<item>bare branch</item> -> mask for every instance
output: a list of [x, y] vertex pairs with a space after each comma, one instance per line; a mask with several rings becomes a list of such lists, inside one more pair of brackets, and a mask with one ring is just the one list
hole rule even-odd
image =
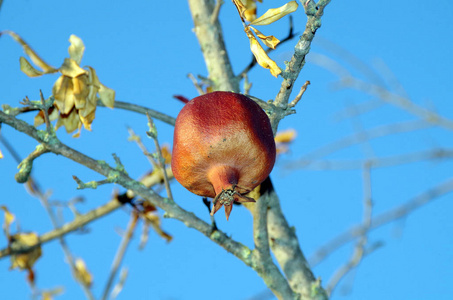
[[315, 297], [314, 293], [318, 294], [319, 299], [327, 299], [319, 281], [315, 279], [310, 267], [303, 254], [294, 231], [287, 222], [280, 207], [278, 196], [277, 196], [270, 180], [266, 180], [262, 185], [263, 193], [269, 194], [268, 227], [269, 237], [271, 249], [274, 255], [285, 275], [291, 288], [294, 292], [302, 295], [302, 299], [311, 299]]
[[[295, 47], [294, 54], [289, 62], [287, 63], [286, 68], [281, 74], [284, 79], [281, 85], [281, 87], [275, 99], [275, 105], [282, 108], [287, 108], [289, 98], [293, 88], [293, 86], [301, 71], [305, 63], [305, 57], [309, 52], [312, 41], [317, 30], [321, 25], [321, 18], [323, 14], [325, 6], [329, 4], [331, 0], [320, 0], [317, 4], [312, 0], [302, 2], [308, 19], [306, 25], [305, 29], [299, 41]], [[276, 113], [271, 115], [271, 122], [276, 132], [279, 122], [284, 116]]]
[[[56, 229], [43, 234], [39, 238], [39, 242], [36, 246], [41, 245], [53, 240], [61, 237], [69, 233], [79, 229], [91, 222], [119, 208], [122, 205], [119, 201], [113, 200], [85, 214], [79, 215], [71, 222], [69, 222], [60, 227]], [[14, 254], [10, 248], [6, 248], [1, 250], [0, 251], [0, 258], [2, 258], [9, 255]], [[25, 252], [30, 251], [34, 246], [22, 249], [18, 252]]]
[[274, 263], [270, 254], [268, 230], [267, 219], [268, 203], [270, 196], [270, 190], [266, 188], [266, 185], [260, 185], [260, 192], [261, 195], [258, 201], [250, 209], [253, 215], [253, 228], [255, 245], [254, 254], [254, 262], [257, 266], [258, 272], [265, 282], [267, 286], [271, 289], [278, 299], [288, 299], [295, 298], [294, 294], [283, 275], [280, 272], [278, 268]]
[[215, 90], [239, 92], [239, 80], [235, 79], [229, 58], [225, 46], [222, 33], [222, 29], [219, 22], [216, 17], [214, 23], [212, 23], [212, 17], [214, 15], [215, 4], [213, 0], [188, 0], [194, 24], [194, 31], [197, 37], [202, 50], [205, 62], [207, 66], [209, 77], [213, 84], [213, 90]]
[[132, 211], [130, 221], [128, 225], [122, 241], [118, 249], [112, 264], [109, 276], [103, 293], [102, 300], [107, 300], [112, 285], [115, 277], [123, 259], [125, 255], [127, 247], [131, 240], [132, 236], [137, 224], [139, 218], [139, 214], [136, 211]]
[[[154, 110], [138, 105], [130, 103], [115, 100], [114, 105], [115, 108], [117, 108], [135, 112], [145, 115], [148, 113], [154, 118], [174, 126], [175, 124], [175, 118], [172, 117]], [[102, 107], [106, 106], [99, 100], [98, 99], [97, 105]]]
[[[197, 230], [243, 261], [247, 265], [253, 267], [251, 263], [251, 255], [252, 251], [247, 247], [236, 241], [230, 238], [224, 233], [220, 231], [212, 231], [211, 225], [200, 219], [192, 213], [183, 209], [170, 199], [161, 197], [144, 185], [130, 178], [128, 175], [113, 168], [104, 162], [99, 162], [63, 144], [54, 137], [43, 136], [39, 131], [25, 122], [8, 115], [0, 110], [0, 122], [8, 125], [21, 132], [26, 134], [40, 142], [46, 142], [46, 148], [50, 151], [68, 158], [95, 171], [104, 176], [114, 178], [116, 183], [127, 189], [133, 190], [135, 194], [150, 202], [166, 211], [165, 216], [179, 220], [189, 227]], [[44, 242], [62, 235], [61, 232], [52, 232], [51, 236], [41, 237], [40, 244]], [[12, 253], [9, 248], [0, 250], [0, 258]], [[66, 228], [63, 226], [61, 230], [67, 230], [72, 231], [82, 226], [78, 223], [75, 228]], [[121, 205], [117, 201], [110, 205], [117, 207]], [[50, 138], [51, 142], [47, 142]]]
[[336, 250], [358, 237], [362, 236], [365, 232], [374, 230], [387, 224], [406, 217], [412, 212], [428, 203], [441, 197], [453, 191], [453, 177], [432, 188], [425, 191], [403, 204], [395, 208], [391, 209], [372, 218], [369, 228], [364, 228], [362, 224], [359, 224], [350, 228], [322, 246], [315, 252], [309, 260], [310, 261], [310, 265], [315, 266]]

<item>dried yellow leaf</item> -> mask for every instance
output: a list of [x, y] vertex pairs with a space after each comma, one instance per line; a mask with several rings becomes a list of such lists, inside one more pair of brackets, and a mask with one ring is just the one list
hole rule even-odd
[[255, 33], [258, 38], [267, 46], [270, 48], [275, 49], [276, 45], [281, 41], [271, 35], [269, 36], [267, 36], [263, 34], [258, 30], [254, 28], [251, 26], [249, 26]]
[[76, 279], [84, 285], [89, 287], [92, 285], [93, 281], [93, 277], [90, 272], [89, 272], [83, 259], [79, 258], [77, 258], [74, 265], [76, 270], [75, 275]]
[[2, 159], [4, 157], [0, 149], [0, 159]]
[[[11, 212], [10, 213], [6, 206], [0, 206], [0, 209], [4, 211], [4, 219], [3, 228], [6, 236], [9, 237], [9, 230], [10, 224], [14, 221], [15, 217]], [[0, 153], [1, 155], [1, 151]]]
[[95, 118], [95, 111], [94, 109], [91, 113], [85, 116], [80, 115], [80, 112], [79, 114], [80, 120], [84, 126], [84, 128], [90, 131], [91, 131], [91, 125]]
[[170, 234], [166, 233], [161, 227], [161, 222], [160, 218], [156, 213], [155, 211], [152, 211], [145, 214], [144, 215], [144, 219], [147, 225], [151, 226], [156, 233], [163, 238], [168, 242], [170, 242], [173, 238]]
[[57, 129], [64, 125], [65, 128], [67, 133], [70, 133], [74, 131], [79, 128], [81, 128], [82, 124], [80, 121], [79, 115], [75, 109], [74, 109], [68, 114], [60, 114], [60, 116], [55, 127]]
[[298, 5], [296, 1], [291, 1], [278, 8], [270, 9], [260, 17], [251, 22], [250, 25], [268, 25], [293, 12], [298, 9]]
[[95, 69], [89, 66], [88, 67], [88, 81], [89, 93], [87, 97], [89, 102], [96, 102], [97, 100], [96, 94], [97, 94], [100, 88], [101, 84], [97, 76]]
[[292, 129], [288, 129], [277, 133], [275, 137], [275, 142], [278, 143], [289, 143], [293, 141], [297, 135], [297, 134], [296, 130]]
[[44, 74], [44, 72], [40, 71], [33, 67], [29, 61], [24, 57], [21, 56], [19, 60], [20, 62], [20, 70], [28, 76], [31, 77], [36, 77], [40, 76]]
[[65, 58], [63, 65], [59, 68], [60, 73], [65, 76], [73, 78], [84, 74], [87, 74], [87, 71], [82, 68], [78, 65], [76, 61], [70, 58]]
[[247, 21], [251, 22], [256, 19], [256, 13], [257, 9], [256, 2], [253, 0], [241, 0], [246, 9], [244, 12], [244, 16]]
[[164, 157], [165, 164], [170, 164], [172, 156], [171, 155], [170, 146], [166, 144], [167, 145], [163, 145], [161, 148], [163, 159]]
[[[34, 126], [36, 127], [45, 123], [44, 115], [43, 111], [40, 110], [34, 119]], [[50, 107], [48, 111], [49, 119], [51, 121], [53, 121], [57, 119], [59, 115], [58, 109], [53, 108], [55, 107]]]
[[250, 41], [250, 46], [251, 50], [255, 57], [259, 65], [270, 70], [271, 74], [275, 77], [277, 77], [281, 72], [281, 70], [275, 62], [271, 59], [269, 57], [265, 51], [259, 43], [256, 38], [247, 26], [246, 31], [247, 35]]
[[85, 48], [83, 41], [78, 37], [75, 35], [71, 35], [69, 39], [69, 40], [71, 44], [68, 49], [69, 54], [71, 59], [72, 59], [79, 65], [80, 65], [83, 55]]
[[245, 19], [245, 14], [244, 14], [247, 9], [241, 1], [242, 0], [233, 0], [233, 2], [237, 9], [242, 19]]
[[84, 75], [73, 78], [72, 79], [73, 87], [73, 91], [75, 103], [75, 107], [80, 110], [85, 108], [87, 104], [87, 98], [89, 94], [88, 81], [88, 77], [87, 75]]
[[280, 154], [285, 153], [289, 151], [289, 144], [294, 140], [297, 135], [297, 132], [293, 129], [289, 129], [284, 131], [278, 132], [275, 138], [277, 154]]
[[64, 288], [62, 287], [58, 287], [56, 288], [51, 290], [43, 291], [41, 294], [41, 300], [51, 300], [55, 299], [52, 297], [55, 296], [62, 294], [64, 292]]
[[[41, 256], [42, 252], [40, 246], [34, 248], [30, 251], [26, 253], [14, 255], [11, 255], [10, 259], [11, 261], [11, 269], [18, 268], [22, 270], [27, 269], [31, 269], [36, 261]], [[16, 244], [15, 247], [24, 247], [37, 245], [39, 241], [38, 234], [31, 232], [33, 233], [22, 233], [16, 234], [11, 237], [11, 240]]]
[[65, 76], [60, 76], [55, 83], [53, 87], [52, 94], [54, 95], [55, 101], [54, 103], [60, 112], [60, 113], [65, 115], [69, 113], [73, 108], [75, 103], [75, 99], [73, 91], [73, 87], [72, 78]]
[[49, 65], [40, 58], [36, 53], [20, 36], [13, 32], [8, 30], [4, 31], [3, 30], [0, 34], [7, 34], [9, 35], [21, 45], [24, 51], [27, 55], [31, 59], [33, 63], [44, 71], [44, 73], [52, 73], [57, 72], [57, 69], [56, 69]]
[[110, 108], [113, 108], [114, 106], [115, 96], [115, 92], [114, 90], [109, 88], [102, 84], [100, 84], [100, 87], [98, 92], [101, 102], [106, 106]]

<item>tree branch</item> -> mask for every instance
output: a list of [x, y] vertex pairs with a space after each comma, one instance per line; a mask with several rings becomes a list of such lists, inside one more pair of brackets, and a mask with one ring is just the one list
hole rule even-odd
[[[115, 182], [127, 189], [131, 190], [137, 195], [157, 206], [164, 210], [167, 217], [176, 219], [184, 223], [187, 227], [194, 228], [237, 257], [247, 265], [253, 267], [251, 263], [251, 250], [242, 244], [229, 238], [226, 234], [220, 231], [212, 231], [211, 225], [200, 219], [192, 213], [183, 209], [170, 199], [161, 197], [144, 185], [134, 180], [124, 173], [117, 170], [111, 167], [103, 161], [97, 161], [61, 143], [56, 137], [52, 137], [37, 129], [23, 121], [8, 115], [0, 110], [0, 122], [8, 125], [21, 132], [25, 133], [39, 142], [44, 144], [49, 151], [63, 156], [89, 168], [106, 177], [115, 178]], [[54, 231], [51, 236], [41, 239], [40, 243], [62, 236]], [[0, 250], [0, 257], [11, 254], [10, 249]], [[62, 227], [62, 230], [72, 231], [80, 227], [80, 223], [76, 228], [68, 228]], [[113, 206], [120, 205], [114, 201]]]
[[[294, 84], [305, 64], [305, 56], [309, 53], [311, 44], [317, 30], [321, 25], [321, 18], [323, 14], [325, 6], [329, 4], [331, 0], [320, 0], [317, 4], [312, 0], [302, 2], [308, 19], [303, 33], [295, 47], [295, 50], [290, 62], [287, 63], [286, 68], [281, 74], [284, 79], [282, 83], [279, 91], [275, 99], [274, 104], [282, 109], [286, 109], [288, 105], [290, 95], [294, 86]], [[276, 129], [280, 120], [286, 116], [284, 115], [276, 113], [270, 116], [271, 122], [274, 128]]]
[[188, 0], [194, 24], [194, 31], [198, 39], [208, 71], [208, 77], [212, 83], [213, 90], [218, 91], [228, 91], [239, 92], [239, 80], [235, 79], [229, 58], [225, 46], [222, 33], [222, 29], [217, 17], [212, 18], [218, 14], [215, 10], [216, 6], [214, 0]]
[[370, 226], [366, 228], [361, 224], [354, 226], [342, 233], [319, 248], [312, 256], [309, 260], [310, 261], [310, 265], [315, 266], [317, 265], [328, 256], [342, 246], [352, 241], [356, 238], [361, 236], [368, 231], [371, 231], [381, 227], [387, 224], [406, 217], [415, 210], [432, 201], [453, 191], [453, 177], [432, 188], [425, 191], [403, 204], [378, 215], [372, 218]]

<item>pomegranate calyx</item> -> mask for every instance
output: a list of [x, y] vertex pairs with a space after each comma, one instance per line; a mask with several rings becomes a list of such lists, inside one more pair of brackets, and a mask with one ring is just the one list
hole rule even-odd
[[238, 192], [234, 190], [234, 186], [233, 189], [222, 189], [222, 191], [217, 195], [216, 196], [213, 201], [213, 207], [210, 214], [213, 215], [223, 206], [225, 207], [225, 212], [227, 220], [229, 219], [229, 216], [232, 210], [232, 205], [234, 201], [241, 203], [242, 202], [256, 202], [253, 198], [242, 195]]

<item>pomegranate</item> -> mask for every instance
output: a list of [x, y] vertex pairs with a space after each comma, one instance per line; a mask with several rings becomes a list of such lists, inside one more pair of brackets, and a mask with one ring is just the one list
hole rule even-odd
[[205, 197], [214, 198], [211, 216], [215, 213], [224, 205], [227, 221], [231, 212], [233, 202], [256, 202], [251, 198], [243, 195], [251, 191], [268, 177], [274, 165], [276, 156], [276, 148], [270, 122], [264, 111], [254, 101], [243, 95], [230, 92], [214, 92], [193, 98], [182, 109], [177, 117], [175, 126], [171, 167], [176, 180], [192, 193]]

